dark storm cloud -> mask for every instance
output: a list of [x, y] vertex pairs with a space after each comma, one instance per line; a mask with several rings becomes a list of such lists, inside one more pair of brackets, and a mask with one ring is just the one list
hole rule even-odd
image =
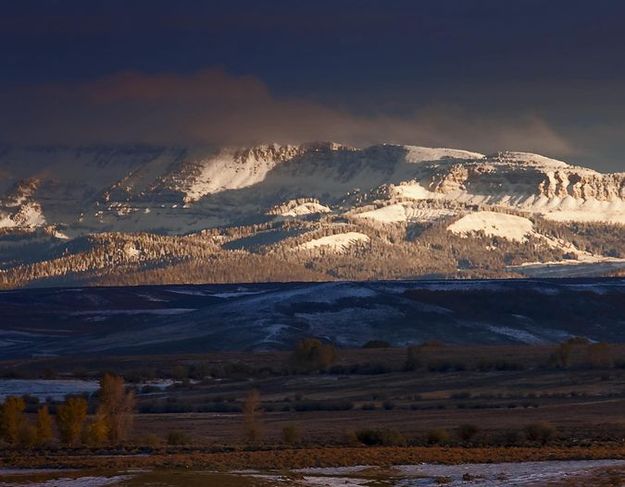
[[617, 1], [459, 0], [387, 1], [363, 0], [216, 1], [87, 2], [75, 0], [24, 0], [6, 5], [0, 18], [0, 78], [1, 140], [14, 143], [52, 141], [72, 143], [119, 141], [244, 143], [263, 140], [291, 141], [329, 139], [358, 145], [383, 141], [458, 146], [484, 151], [504, 148], [539, 151], [612, 170], [624, 170], [625, 80], [625, 35], [622, 28], [625, 4]]
[[482, 117], [451, 107], [431, 105], [406, 115], [390, 115], [385, 113], [358, 115], [319, 103], [295, 97], [277, 97], [270, 93], [266, 85], [253, 76], [232, 76], [219, 69], [208, 69], [189, 75], [167, 74], [148, 75], [136, 72], [126, 72], [88, 82], [46, 84], [6, 93], [2, 100], [14, 115], [0, 120], [0, 131], [10, 139], [21, 143], [62, 144], [71, 139], [80, 143], [137, 142], [164, 144], [186, 143], [199, 144], [248, 144], [266, 141], [297, 143], [318, 140], [332, 140], [357, 145], [387, 142], [454, 146], [492, 150], [503, 147], [568, 155], [573, 151], [568, 143], [541, 119], [530, 114], [512, 117]]

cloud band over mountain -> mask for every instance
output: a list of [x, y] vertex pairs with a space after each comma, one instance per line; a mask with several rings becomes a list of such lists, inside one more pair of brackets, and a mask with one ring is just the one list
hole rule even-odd
[[182, 144], [217, 144], [244, 145], [261, 142], [297, 143], [320, 140], [331, 140], [359, 146], [381, 142], [410, 143], [435, 146], [462, 146], [484, 151], [502, 149], [520, 149], [559, 155], [572, 154], [571, 143], [538, 116], [528, 113], [512, 116], [484, 117], [450, 105], [431, 103], [408, 114], [378, 113], [358, 114], [317, 101], [312, 101], [302, 97], [274, 95], [265, 83], [253, 76], [236, 76], [218, 68], [209, 68], [189, 75], [124, 72], [84, 82], [43, 84], [6, 91], [2, 97], [6, 115], [0, 122], [0, 130], [8, 143], [41, 144], [96, 144], [119, 143]]

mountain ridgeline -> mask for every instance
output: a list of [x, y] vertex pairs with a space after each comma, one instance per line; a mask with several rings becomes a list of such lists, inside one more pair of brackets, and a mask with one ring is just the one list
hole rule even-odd
[[618, 275], [625, 266], [625, 173], [605, 174], [531, 153], [503, 152], [487, 155], [462, 150], [381, 144], [361, 149], [330, 143], [301, 145], [262, 145], [246, 148], [118, 146], [63, 147], [0, 147], [0, 286], [107, 285], [394, 279], [428, 277], [455, 278]]

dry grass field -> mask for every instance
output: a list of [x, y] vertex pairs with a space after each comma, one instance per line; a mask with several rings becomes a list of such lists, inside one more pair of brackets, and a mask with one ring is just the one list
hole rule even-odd
[[[96, 378], [105, 370], [121, 374], [138, 393], [133, 433], [124, 444], [69, 448], [58, 445], [32, 449], [27, 456], [16, 447], [4, 445], [1, 462], [4, 467], [61, 467], [100, 468], [184, 466], [215, 469], [248, 468], [289, 468], [314, 466], [385, 465], [425, 462], [456, 463], [574, 459], [625, 458], [625, 369], [620, 361], [625, 355], [624, 345], [596, 347], [586, 343], [572, 343], [563, 360], [561, 347], [500, 346], [458, 347], [432, 344], [415, 349], [381, 348], [336, 351], [336, 358], [318, 370], [301, 370], [294, 366], [291, 353], [223, 353], [181, 356], [76, 358], [70, 359], [43, 358], [0, 363], [0, 371], [5, 378], [67, 377]], [[251, 390], [259, 391], [259, 403], [253, 420], [257, 435], [250, 439], [244, 407]], [[167, 387], [148, 385], [145, 380], [166, 380]]]
[[[354, 446], [483, 446], [504, 447], [620, 445], [625, 438], [625, 374], [621, 358], [625, 358], [625, 346], [613, 345], [598, 349], [586, 343], [571, 345], [565, 364], [554, 363], [559, 347], [500, 346], [454, 347], [435, 344], [418, 348], [416, 362], [407, 368], [408, 350], [401, 348], [338, 350], [334, 362], [320, 370], [295, 370], [290, 353], [220, 353], [188, 356], [114, 357], [59, 359], [39, 359], [0, 363], [0, 372], [6, 377], [69, 377], [96, 378], [105, 370], [125, 375], [127, 383], [137, 382], [137, 411], [131, 445], [144, 447], [247, 448]], [[252, 443], [245, 436], [242, 406], [251, 389], [260, 392], [260, 405], [256, 421], [259, 433]], [[147, 379], [166, 379], [172, 384], [165, 388], [144, 385]], [[538, 424], [549, 431], [531, 431]]]

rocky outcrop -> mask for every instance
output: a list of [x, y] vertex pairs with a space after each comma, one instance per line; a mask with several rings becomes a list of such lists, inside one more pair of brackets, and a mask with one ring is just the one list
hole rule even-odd
[[25, 228], [32, 229], [44, 226], [46, 222], [41, 205], [35, 198], [36, 192], [40, 184], [40, 180], [36, 178], [32, 178], [17, 182], [11, 190], [0, 201], [0, 228]]
[[460, 190], [466, 190], [466, 185], [469, 179], [470, 173], [468, 166], [461, 164], [453, 164], [450, 167], [443, 171], [438, 171], [434, 173], [428, 186], [431, 191], [444, 194]]
[[511, 195], [520, 194], [563, 199], [569, 197], [582, 201], [593, 199], [600, 201], [610, 201], [625, 200], [625, 173], [603, 174], [587, 169], [564, 164], [552, 165], [548, 164], [542, 165], [536, 161], [514, 160], [505, 159], [500, 156], [487, 156], [487, 162], [469, 161], [447, 165], [437, 165], [433, 167], [428, 184], [430, 190], [443, 195], [461, 191], [477, 194], [496, 195], [506, 192]]

